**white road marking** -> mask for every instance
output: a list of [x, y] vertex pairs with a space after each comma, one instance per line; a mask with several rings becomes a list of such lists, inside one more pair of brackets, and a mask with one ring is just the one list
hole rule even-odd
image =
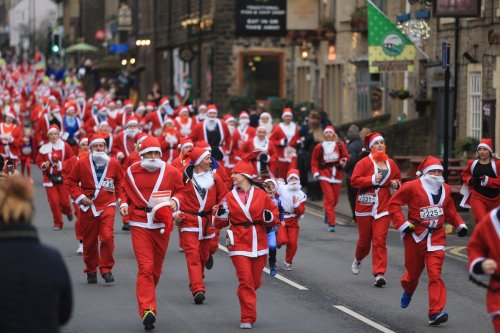
[[335, 308], [354, 317], [359, 320], [365, 323], [382, 332], [387, 333], [395, 333], [395, 332], [371, 320], [361, 315], [350, 309], [340, 305], [334, 305]]
[[[309, 290], [308, 288], [297, 283], [289, 279], [278, 273], [277, 273], [275, 277], [275, 278], [284, 282], [298, 289], [299, 290]], [[220, 244], [218, 244], [219, 249], [223, 250], [224, 252], [228, 253], [228, 251], [226, 247]], [[270, 271], [268, 268], [264, 268], [264, 272], [270, 275]]]

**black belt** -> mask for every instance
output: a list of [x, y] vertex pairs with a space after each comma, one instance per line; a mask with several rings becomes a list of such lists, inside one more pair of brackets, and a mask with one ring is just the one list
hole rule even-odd
[[152, 207], [147, 206], [145, 207], [135, 207], [135, 209], [141, 210], [146, 212], [149, 213], [152, 211]]
[[[492, 292], [499, 292], [500, 290], [500, 288], [494, 288], [483, 282], [477, 279], [472, 275], [470, 275], [469, 278], [469, 280], [477, 285], [487, 289]], [[495, 281], [500, 282], [500, 275], [492, 274], [490, 278], [490, 279]]]
[[212, 213], [212, 211], [195, 212], [183, 211], [182, 209], [181, 212], [192, 215], [202, 217], [207, 217], [211, 215]]

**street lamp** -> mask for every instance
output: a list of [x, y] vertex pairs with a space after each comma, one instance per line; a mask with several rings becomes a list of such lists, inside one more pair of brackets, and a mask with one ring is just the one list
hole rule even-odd
[[149, 46], [151, 43], [152, 42], [148, 39], [144, 39], [146, 40], [136, 40], [136, 46]]
[[136, 60], [135, 58], [131, 58], [130, 60], [130, 64], [132, 65], [135, 64]]
[[124, 66], [128, 65], [127, 64], [127, 59], [122, 59], [121, 64]]

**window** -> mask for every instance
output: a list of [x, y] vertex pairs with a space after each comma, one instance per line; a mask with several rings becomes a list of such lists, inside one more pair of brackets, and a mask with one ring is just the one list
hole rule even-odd
[[380, 87], [380, 74], [370, 74], [368, 70], [368, 61], [363, 61], [356, 64], [356, 88], [357, 110], [357, 120], [365, 119], [383, 114], [382, 95], [382, 91]]
[[468, 97], [469, 101], [468, 105], [469, 113], [469, 135], [474, 138], [481, 139], [482, 135], [482, 119], [481, 96], [481, 82], [482, 76], [480, 71], [470, 71], [468, 76], [469, 80], [468, 85]]
[[240, 92], [245, 95], [253, 97], [259, 100], [269, 100], [275, 98], [280, 98], [282, 95], [282, 54], [278, 53], [272, 54], [251, 53], [253, 54], [242, 54], [240, 58], [241, 59], [240, 76]]

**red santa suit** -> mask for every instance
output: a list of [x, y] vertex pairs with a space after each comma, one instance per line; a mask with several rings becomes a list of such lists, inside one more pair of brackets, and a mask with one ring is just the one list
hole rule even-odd
[[190, 137], [193, 130], [196, 124], [195, 120], [191, 117], [189, 117], [189, 110], [187, 106], [181, 106], [179, 112], [179, 116], [175, 118], [175, 126], [177, 127], [180, 137], [185, 138]]
[[174, 159], [180, 154], [178, 148], [180, 135], [179, 135], [177, 127], [175, 127], [174, 121], [170, 118], [168, 118], [164, 129], [162, 134], [157, 138], [159, 139], [162, 151], [162, 159], [170, 165]]
[[[279, 218], [279, 212], [275, 203], [264, 190], [251, 185], [247, 192], [236, 187], [226, 195], [225, 200], [228, 212], [227, 219], [219, 219], [217, 224], [218, 228], [231, 224], [226, 237], [226, 243], [229, 255], [235, 267], [239, 282], [237, 293], [239, 299], [241, 312], [241, 324], [254, 324], [257, 318], [256, 305], [256, 290], [262, 285], [262, 272], [267, 260], [268, 248], [266, 226], [272, 227]], [[239, 173], [248, 178], [253, 178], [254, 168], [249, 162], [242, 160], [236, 164], [233, 173]], [[218, 217], [224, 217], [219, 210]]]
[[[270, 138], [277, 150], [277, 161], [273, 173], [275, 177], [284, 178], [289, 170], [297, 168], [297, 156], [295, 147], [300, 138], [299, 134], [298, 127], [294, 122], [290, 122], [288, 125], [282, 122], [274, 128]], [[292, 115], [291, 109], [287, 108], [283, 110], [282, 117], [289, 115]]]
[[180, 141], [179, 152], [180, 150], [180, 155], [172, 161], [171, 165], [173, 166], [181, 172], [183, 172], [184, 168], [189, 164], [190, 160], [189, 155], [190, 151], [187, 151], [187, 153], [183, 154], [183, 150], [188, 149], [193, 147], [193, 143], [191, 139], [181, 139]]
[[484, 274], [481, 264], [487, 259], [491, 259], [497, 262], [497, 268], [490, 279], [486, 296], [486, 305], [488, 313], [493, 321], [494, 330], [496, 333], [500, 332], [500, 241], [500, 209], [496, 208], [483, 217], [480, 224], [476, 226], [467, 246], [467, 250], [469, 258], [469, 272], [472, 277], [479, 278], [479, 275]]
[[[147, 311], [152, 311], [156, 316], [157, 308], [155, 290], [161, 275], [164, 257], [168, 246], [170, 234], [173, 227], [172, 212], [168, 206], [172, 197], [183, 187], [181, 173], [173, 167], [158, 159], [151, 165], [149, 159], [134, 164], [128, 168], [125, 177], [125, 187], [127, 198], [128, 211], [131, 228], [132, 243], [138, 264], [136, 291], [139, 315], [143, 317]], [[140, 155], [154, 151], [161, 152], [158, 140], [153, 137], [147, 137], [141, 145]]]
[[[21, 151], [23, 136], [22, 138], [21, 128], [14, 123], [8, 124], [4, 122], [0, 122], [0, 138], [1, 142], [0, 147], [0, 153], [5, 161], [10, 160], [17, 162], [21, 157]], [[15, 119], [12, 113], [5, 115], [14, 119]]]
[[[441, 270], [445, 254], [446, 233], [443, 226], [445, 221], [450, 223], [458, 230], [467, 229], [462, 219], [456, 210], [449, 186], [444, 183], [432, 184], [433, 178], [428, 172], [432, 170], [443, 170], [439, 160], [429, 155], [420, 165], [418, 169], [424, 176], [418, 179], [405, 183], [391, 198], [389, 204], [389, 211], [395, 229], [399, 230], [405, 246], [405, 272], [401, 279], [401, 285], [406, 293], [413, 294], [418, 284], [421, 273], [426, 266], [429, 279], [428, 291], [429, 303], [429, 316], [435, 315], [442, 312], [446, 303], [446, 290], [445, 285], [441, 278]], [[401, 212], [404, 205], [408, 206], [408, 218]]]
[[174, 196], [179, 204], [178, 208], [182, 213], [183, 218], [178, 225], [180, 232], [181, 242], [186, 258], [191, 290], [197, 304], [203, 302], [204, 294], [206, 291], [203, 279], [204, 273], [204, 268], [209, 258], [210, 252], [210, 241], [217, 235], [211, 227], [212, 219], [212, 209], [220, 203], [227, 192], [226, 185], [218, 174], [209, 170], [202, 174], [195, 174], [195, 167], [200, 164], [202, 160], [208, 156], [210, 152], [201, 148], [194, 148], [191, 153], [193, 163], [184, 170], [184, 188]]
[[167, 109], [171, 110], [168, 98], [163, 97], [160, 101], [160, 104], [156, 110], [147, 114], [143, 119], [141, 123], [145, 126], [150, 128], [150, 132], [153, 136], [157, 136], [162, 133], [164, 127], [167, 119], [169, 115]]
[[61, 136], [65, 133], [60, 129], [63, 129], [63, 119], [60, 110], [59, 106], [55, 104], [51, 104], [49, 108], [50, 108], [49, 112], [44, 115], [38, 122], [35, 131], [35, 140], [39, 146], [47, 142], [47, 133], [51, 125], [57, 125], [61, 132], [60, 135]]
[[[338, 143], [335, 141], [324, 141], [323, 143], [319, 143], [314, 147], [311, 160], [311, 170], [315, 179], [318, 179], [324, 196], [323, 205], [325, 212], [325, 218], [329, 227], [336, 227], [336, 221], [335, 208], [338, 202], [340, 191], [342, 184], [343, 174], [342, 169], [349, 157], [346, 146], [342, 141]], [[327, 126], [323, 133], [331, 132], [335, 133], [333, 126]]]
[[[106, 153], [93, 151], [87, 156], [79, 159], [73, 168], [67, 182], [70, 189], [70, 194], [75, 203], [80, 204], [81, 230], [83, 234], [85, 273], [96, 273], [99, 266], [101, 276], [111, 272], [115, 262], [113, 257], [114, 247], [114, 223], [116, 202], [125, 200], [123, 188], [123, 174], [120, 164], [113, 158], [109, 158]], [[97, 134], [90, 138], [90, 150], [95, 143], [105, 143], [103, 138]], [[92, 201], [91, 206], [83, 206], [82, 201], [85, 197]], [[98, 170], [102, 170], [102, 176], [98, 178]]]
[[230, 140], [230, 134], [226, 124], [219, 119], [215, 118], [208, 117], [208, 115], [216, 114], [217, 116], [218, 112], [215, 105], [209, 105], [207, 112], [207, 117], [202, 123], [198, 123], [193, 130], [192, 134], [192, 138], [193, 142], [201, 141], [203, 140], [209, 143], [212, 149], [212, 156], [221, 164], [223, 163], [224, 151], [223, 147], [225, 146], [226, 140]]
[[[461, 190], [463, 198], [459, 206], [466, 208], [471, 208], [476, 222], [477, 223], [491, 210], [500, 205], [500, 178], [497, 173], [500, 169], [500, 160], [491, 157], [491, 162], [487, 164], [480, 163], [479, 159], [470, 160], [461, 175], [464, 183]], [[478, 147], [482, 147], [488, 149], [493, 155], [493, 145], [491, 139], [482, 139]]]
[[[376, 162], [371, 154], [360, 160], [355, 167], [351, 179], [351, 187], [358, 188], [357, 201], [355, 207], [355, 213], [359, 236], [356, 247], [355, 257], [355, 261], [361, 262], [370, 252], [370, 247], [372, 247], [372, 270], [374, 276], [385, 273], [387, 265], [387, 255], [386, 240], [390, 222], [388, 207], [389, 200], [391, 195], [390, 190], [392, 180], [396, 180], [398, 188], [401, 184], [401, 176], [399, 168], [393, 160], [388, 157], [385, 163], [387, 170], [383, 171], [379, 169]], [[383, 140], [382, 136], [378, 133], [371, 133], [365, 137], [365, 146], [371, 148], [377, 140]], [[378, 173], [382, 173], [383, 177], [377, 184], [375, 178]]]
[[233, 142], [235, 142], [237, 148], [241, 150], [243, 143], [253, 138], [256, 134], [256, 128], [249, 126], [250, 121], [248, 113], [246, 111], [242, 111], [239, 117], [239, 121], [233, 136]]
[[[70, 146], [59, 138], [55, 143], [50, 142], [40, 147], [36, 163], [43, 173], [43, 186], [45, 187], [54, 222], [54, 229], [58, 230], [63, 227], [62, 213], [70, 218], [72, 217], [71, 203], [70, 205], [67, 189], [63, 184], [62, 177], [62, 172], [63, 162], [73, 156], [74, 154]], [[49, 128], [49, 133], [53, 131], [58, 132], [57, 126], [53, 125]]]
[[[279, 232], [286, 231], [288, 240], [284, 265], [285, 269], [290, 269], [293, 262], [293, 260], [298, 248], [299, 224], [299, 220], [305, 212], [305, 203], [308, 197], [300, 190], [300, 182], [296, 183], [279, 186], [277, 193], [281, 202], [281, 204], [284, 210], [284, 216], [285, 228]], [[287, 183], [293, 177], [300, 179], [300, 175], [298, 169], [291, 169], [287, 175]]]
[[241, 156], [252, 153], [256, 151], [260, 152], [255, 159], [251, 160], [253, 164], [258, 176], [261, 177], [266, 176], [273, 177], [272, 168], [273, 165], [276, 161], [276, 150], [273, 143], [267, 138], [260, 140], [259, 136], [255, 136], [244, 143], [241, 149]]
[[125, 130], [117, 134], [114, 139], [114, 146], [113, 150], [111, 154], [112, 156], [116, 156], [117, 160], [121, 162], [123, 167], [123, 162], [125, 158], [129, 156], [135, 150], [135, 146], [134, 137], [138, 130], [132, 130], [127, 127], [134, 125], [138, 125], [138, 121], [135, 117], [131, 117], [127, 122]]

